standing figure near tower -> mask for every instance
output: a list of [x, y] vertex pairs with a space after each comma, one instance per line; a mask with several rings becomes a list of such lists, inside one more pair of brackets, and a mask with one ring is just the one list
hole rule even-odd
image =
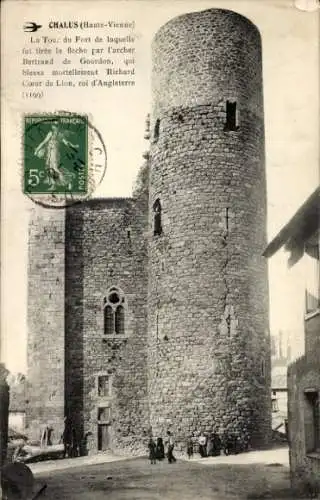
[[156, 464], [156, 444], [154, 441], [152, 437], [150, 437], [148, 445], [149, 453], [149, 457], [151, 465], [152, 464]]
[[168, 462], [171, 463], [175, 463], [176, 461], [176, 459], [173, 454], [174, 446], [175, 446], [174, 439], [171, 432], [169, 431], [167, 431], [167, 454]]
[[201, 431], [201, 433], [198, 440], [199, 446], [199, 453], [202, 458], [206, 457], [207, 455], [206, 451], [207, 447], [207, 437]]
[[163, 460], [165, 457], [164, 447], [163, 440], [160, 436], [158, 439], [157, 437], [156, 454], [156, 458], [159, 460]]
[[187, 443], [187, 454], [189, 459], [191, 459], [193, 456], [193, 451], [194, 441], [193, 443], [194, 436], [192, 435], [188, 438]]
[[63, 457], [64, 458], [68, 457], [69, 459], [72, 455], [72, 424], [70, 419], [66, 417], [65, 416], [64, 423], [64, 430], [62, 436], [62, 440], [64, 448], [64, 452]]

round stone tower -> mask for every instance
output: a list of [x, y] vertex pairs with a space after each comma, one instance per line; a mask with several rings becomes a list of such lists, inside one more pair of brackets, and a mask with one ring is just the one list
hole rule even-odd
[[247, 18], [233, 12], [217, 8], [181, 16], [170, 21], [159, 30], [153, 42], [153, 99], [151, 123], [149, 223], [149, 252], [148, 327], [149, 331], [148, 360], [151, 425], [155, 435], [164, 435], [169, 428], [173, 431], [178, 442], [191, 432], [216, 430], [235, 433], [257, 445], [268, 442], [271, 427], [270, 368], [267, 267], [262, 253], [266, 246], [266, 199], [261, 44], [259, 31]]

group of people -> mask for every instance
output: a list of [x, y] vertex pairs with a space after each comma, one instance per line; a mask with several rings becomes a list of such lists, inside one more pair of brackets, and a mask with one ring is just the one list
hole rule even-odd
[[187, 445], [187, 453], [190, 460], [193, 455], [196, 448], [201, 457], [219, 456], [222, 448], [222, 442], [219, 435], [215, 432], [207, 435], [201, 432], [197, 439], [193, 434], [189, 439]]
[[164, 444], [162, 437], [158, 437], [156, 442], [151, 435], [148, 444], [149, 455], [150, 463], [155, 465], [157, 461], [161, 461], [167, 457], [169, 463], [175, 463], [176, 459], [173, 454], [174, 447], [175, 445], [172, 433], [169, 431], [167, 431], [167, 436]]
[[[64, 449], [63, 456], [64, 458], [68, 457], [68, 458], [80, 456], [83, 454], [83, 448], [86, 441], [89, 433], [86, 434], [82, 440], [74, 425], [70, 418], [66, 417], [64, 419], [64, 428], [58, 444], [63, 444]], [[45, 425], [40, 431], [40, 447], [43, 448], [49, 447], [53, 445], [54, 437], [54, 428], [50, 425]]]
[[72, 458], [87, 455], [87, 442], [88, 438], [91, 434], [91, 432], [87, 432], [82, 438], [74, 425], [73, 426], [72, 420], [65, 416], [64, 423], [64, 429], [60, 439], [60, 443], [63, 443], [64, 450], [63, 453], [63, 458]]
[[222, 450], [225, 455], [236, 454], [249, 450], [249, 435], [245, 432], [241, 437], [239, 433], [224, 433], [220, 436], [217, 432], [207, 433], [201, 432], [198, 436], [192, 435], [189, 439], [187, 445], [187, 454], [189, 458], [193, 457], [195, 450], [197, 450], [202, 458], [213, 456], [220, 456]]
[[[187, 445], [186, 449], [189, 459], [193, 457], [194, 453], [198, 452], [202, 458], [203, 457], [220, 456], [222, 451], [226, 455], [242, 453], [249, 450], [250, 445], [249, 441], [250, 441], [248, 432], [244, 431], [242, 434], [235, 432], [225, 432], [221, 435], [217, 432], [206, 433], [202, 432], [195, 434], [194, 432], [187, 441]], [[148, 444], [150, 464], [155, 464], [157, 460], [162, 461], [166, 456], [170, 464], [176, 462], [173, 452], [175, 445], [172, 433], [167, 430], [167, 436], [164, 444], [163, 439], [160, 437], [155, 441], [151, 435]]]

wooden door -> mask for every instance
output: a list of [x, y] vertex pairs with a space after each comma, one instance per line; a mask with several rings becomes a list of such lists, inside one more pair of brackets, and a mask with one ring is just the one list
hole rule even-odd
[[98, 451], [105, 451], [109, 449], [110, 447], [110, 425], [108, 424], [98, 424]]

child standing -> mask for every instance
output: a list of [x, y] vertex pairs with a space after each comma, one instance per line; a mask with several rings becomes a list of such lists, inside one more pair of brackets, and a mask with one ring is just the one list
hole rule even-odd
[[189, 437], [189, 438], [187, 442], [187, 454], [189, 459], [191, 459], [193, 456], [193, 436]]

